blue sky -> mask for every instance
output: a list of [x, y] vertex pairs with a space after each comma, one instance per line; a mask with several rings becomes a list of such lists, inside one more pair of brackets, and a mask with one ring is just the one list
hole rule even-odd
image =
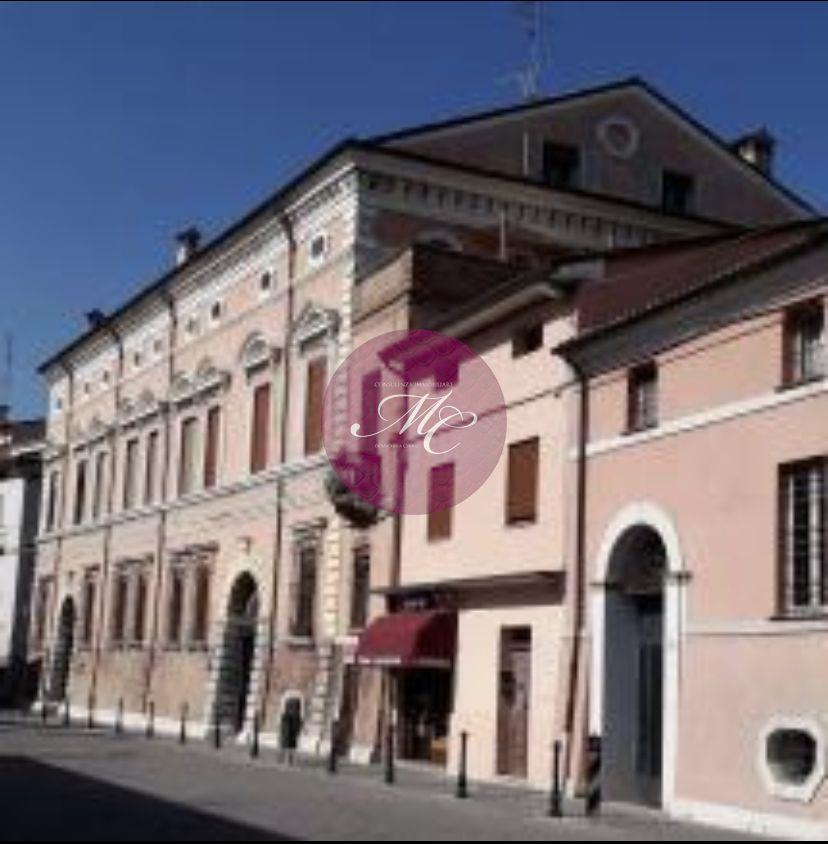
[[[212, 235], [334, 142], [346, 135], [373, 133], [518, 100], [517, 88], [503, 80], [525, 60], [520, 23], [512, 3], [194, 3], [0, 4], [0, 326], [0, 333], [13, 332], [14, 360], [13, 406], [18, 414], [35, 414], [44, 409], [36, 365], [82, 329], [85, 310], [113, 307], [170, 263], [172, 233], [193, 221]], [[547, 4], [547, 35], [551, 60], [543, 90], [554, 93], [634, 74], [642, 75], [726, 137], [766, 123], [779, 138], [779, 176], [822, 209], [828, 205], [826, 80], [828, 76], [828, 3], [719, 3], [552, 3]]]

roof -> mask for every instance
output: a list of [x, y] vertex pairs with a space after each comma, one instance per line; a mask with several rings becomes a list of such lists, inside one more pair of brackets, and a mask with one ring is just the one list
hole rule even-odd
[[431, 133], [504, 117], [509, 117], [628, 89], [633, 89], [645, 93], [694, 129], [732, 158], [740, 167], [759, 176], [771, 186], [804, 211], [813, 214], [818, 212], [809, 202], [769, 174], [755, 167], [741, 157], [735, 149], [733, 143], [725, 140], [710, 128], [698, 120], [650, 83], [639, 76], [632, 76], [591, 87], [550, 97], [541, 98], [511, 106], [482, 111], [444, 120], [419, 125], [368, 138], [371, 143], [380, 145], [391, 144]]
[[674, 304], [767, 265], [784, 259], [823, 240], [828, 234], [828, 221], [818, 219], [753, 230], [747, 232], [715, 236], [626, 252], [616, 257], [607, 257], [608, 272], [602, 280], [582, 285], [577, 300], [579, 334], [558, 348], [563, 352], [584, 345], [594, 338], [638, 319], [649, 313]]

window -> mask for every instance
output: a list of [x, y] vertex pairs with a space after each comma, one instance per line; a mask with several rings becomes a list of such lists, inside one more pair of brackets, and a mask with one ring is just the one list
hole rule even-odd
[[511, 443], [508, 450], [506, 507], [506, 524], [514, 524], [535, 522], [537, 517], [537, 498], [539, 451], [539, 439], [534, 437], [519, 442]]
[[46, 514], [46, 527], [47, 531], [55, 530], [57, 518], [57, 510], [60, 481], [60, 473], [56, 470], [49, 473]]
[[350, 615], [350, 629], [357, 630], [364, 628], [368, 614], [368, 605], [370, 594], [370, 549], [366, 546], [361, 546], [354, 550], [352, 577], [352, 585]]
[[784, 328], [784, 381], [788, 386], [822, 378], [826, 375], [825, 356], [825, 314], [823, 302], [816, 301], [790, 309], [785, 315]]
[[543, 154], [542, 163], [544, 183], [549, 186], [559, 188], [573, 188], [579, 186], [580, 178], [580, 154], [578, 148], [573, 146], [548, 141], [543, 143]]
[[806, 803], [811, 802], [825, 779], [826, 765], [825, 736], [823, 726], [815, 718], [780, 714], [773, 716], [760, 732], [759, 751], [760, 772], [766, 788], [770, 794], [778, 798]]
[[137, 438], [132, 438], [126, 442], [125, 449], [123, 486], [123, 509], [127, 510], [131, 509], [136, 505], [137, 493], [138, 453], [139, 442]]
[[314, 634], [317, 572], [317, 551], [315, 545], [304, 544], [299, 547], [298, 554], [293, 612], [294, 612], [291, 628], [291, 635], [304, 638], [312, 638]]
[[429, 541], [449, 538], [451, 534], [452, 522], [452, 508], [454, 493], [455, 468], [453, 463], [445, 463], [431, 468], [428, 497], [427, 536]]
[[653, 362], [631, 369], [628, 375], [628, 395], [627, 428], [630, 432], [642, 431], [654, 427], [658, 424], [658, 370]]
[[132, 636], [133, 640], [136, 644], [140, 644], [144, 642], [147, 605], [148, 583], [148, 577], [145, 571], [139, 570], [135, 579], [135, 595]]
[[693, 210], [695, 187], [695, 179], [689, 175], [669, 170], [663, 170], [662, 178], [661, 207], [665, 212], [677, 214], [684, 214]]
[[220, 410], [219, 406], [213, 406], [207, 411], [204, 462], [204, 487], [208, 489], [215, 486], [217, 478], [217, 471], [220, 433]]
[[48, 578], [41, 578], [38, 582], [36, 594], [36, 601], [35, 620], [33, 632], [33, 647], [37, 649], [41, 648], [45, 641], [46, 626], [51, 589], [51, 580]]
[[168, 598], [167, 641], [169, 645], [175, 647], [181, 645], [183, 613], [184, 589], [184, 571], [177, 567], [173, 567], [170, 571]]
[[806, 781], [815, 768], [817, 756], [817, 742], [809, 732], [796, 729], [776, 729], [767, 738], [767, 753], [768, 763], [775, 778], [786, 783], [800, 785]]
[[106, 482], [106, 464], [108, 457], [107, 452], [100, 452], [96, 455], [95, 464], [95, 481], [93, 503], [93, 519], [98, 520], [104, 512], [105, 508]]
[[94, 630], [95, 607], [97, 590], [97, 576], [95, 572], [90, 572], [85, 575], [82, 590], [82, 597], [81, 644], [86, 647], [91, 646], [93, 638]]
[[193, 620], [191, 634], [191, 641], [195, 644], [205, 644], [207, 640], [209, 617], [210, 571], [206, 565], [201, 565], [196, 568], [195, 575], [195, 590]]
[[257, 473], [263, 471], [267, 468], [269, 461], [270, 419], [270, 385], [266, 383], [256, 387], [253, 396], [253, 403], [251, 437], [250, 469], [251, 473]]
[[780, 472], [779, 541], [780, 548], [779, 595], [780, 610], [787, 614], [805, 614], [825, 611], [828, 607], [828, 553], [826, 549], [826, 492], [828, 469], [828, 458], [822, 457], [781, 467]]
[[126, 628], [126, 620], [129, 580], [127, 572], [122, 570], [117, 573], [113, 585], [113, 595], [112, 626], [111, 637], [114, 645], [120, 645], [124, 643]]
[[264, 271], [259, 278], [259, 289], [262, 294], [269, 292], [272, 288], [273, 279], [271, 271]]
[[210, 311], [210, 318], [214, 323], [219, 322], [222, 316], [223, 312], [223, 307], [221, 301], [217, 301], [212, 304]]
[[183, 420], [181, 425], [179, 463], [179, 495], [185, 495], [193, 491], [195, 479], [195, 464], [197, 448], [197, 420], [194, 416]]
[[325, 259], [328, 249], [328, 239], [326, 234], [321, 233], [314, 236], [311, 240], [309, 250], [309, 257], [311, 265], [319, 264]]
[[84, 458], [76, 463], [75, 490], [73, 521], [76, 526], [82, 522], [85, 516], [86, 508], [87, 466], [87, 462]]
[[543, 347], [543, 324], [539, 322], [522, 328], [513, 334], [512, 341], [512, 357], [522, 357]]
[[323, 444], [322, 437], [322, 416], [327, 373], [327, 363], [325, 357], [317, 357], [308, 361], [307, 370], [305, 417], [305, 455], [316, 453], [321, 450]]
[[151, 505], [156, 499], [156, 481], [158, 458], [160, 435], [158, 431], [154, 430], [149, 433], [146, 443], [145, 462], [144, 491], [144, 505]]

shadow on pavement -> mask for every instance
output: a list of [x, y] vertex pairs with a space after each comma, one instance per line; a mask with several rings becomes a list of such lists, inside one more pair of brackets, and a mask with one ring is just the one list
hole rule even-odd
[[286, 841], [297, 840], [225, 819], [48, 765], [22, 756], [0, 757], [0, 812], [4, 818], [0, 840], [99, 841], [107, 840], [136, 841], [158, 840], [197, 841], [211, 840], [230, 841]]

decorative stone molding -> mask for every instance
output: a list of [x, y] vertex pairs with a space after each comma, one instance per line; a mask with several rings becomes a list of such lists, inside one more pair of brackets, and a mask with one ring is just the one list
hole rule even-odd
[[125, 398], [120, 402], [117, 413], [119, 425], [123, 428], [136, 425], [152, 417], [163, 413], [167, 407], [166, 403], [158, 399], [151, 390], [145, 389], [136, 400]]
[[340, 316], [336, 310], [322, 307], [312, 302], [307, 302], [293, 324], [293, 342], [297, 345], [302, 345], [316, 339], [331, 339], [335, 338], [339, 329]]
[[197, 401], [209, 394], [228, 387], [232, 376], [228, 372], [217, 368], [210, 358], [204, 358], [191, 376], [181, 372], [175, 376], [170, 391], [170, 396], [173, 404], [178, 405]]
[[281, 350], [269, 343], [261, 332], [255, 331], [248, 335], [243, 344], [239, 356], [239, 361], [248, 373], [252, 370], [257, 369], [279, 361], [281, 357]]

